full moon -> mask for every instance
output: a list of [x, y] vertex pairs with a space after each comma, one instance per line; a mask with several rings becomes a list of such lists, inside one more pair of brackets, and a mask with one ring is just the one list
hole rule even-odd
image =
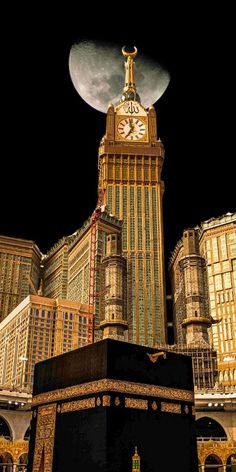
[[[118, 104], [121, 97], [124, 85], [125, 74], [124, 65], [124, 58], [121, 52], [121, 48], [116, 45], [101, 43], [93, 41], [80, 41], [71, 47], [69, 58], [69, 70], [72, 81], [75, 88], [84, 101], [97, 110], [106, 113], [108, 108], [109, 103]], [[159, 99], [165, 91], [170, 81], [170, 76], [167, 70], [157, 62], [144, 55], [138, 53], [135, 63], [135, 77], [136, 87], [142, 103], [145, 108], [149, 107]]]

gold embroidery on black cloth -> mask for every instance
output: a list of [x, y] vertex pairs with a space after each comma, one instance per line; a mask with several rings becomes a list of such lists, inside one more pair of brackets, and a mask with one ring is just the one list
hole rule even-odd
[[120, 399], [117, 395], [114, 400], [114, 404], [117, 406], [120, 406]]
[[194, 402], [194, 395], [192, 391], [153, 385], [124, 381], [108, 379], [103, 379], [101, 380], [95, 381], [56, 390], [44, 393], [34, 396], [32, 403], [36, 405], [44, 403], [52, 402], [78, 396], [93, 394], [105, 391], [130, 394], [158, 397], [182, 401], [187, 401]]
[[154, 354], [146, 353], [148, 356], [151, 362], [154, 363], [160, 358], [166, 359], [167, 355], [166, 352], [162, 351], [161, 352], [153, 353]]
[[163, 412], [174, 413], [181, 414], [181, 405], [179, 404], [163, 402], [161, 402], [161, 411]]
[[102, 400], [102, 405], [107, 407], [108, 406], [112, 405], [111, 404], [111, 397], [108, 395], [103, 395]]
[[188, 414], [190, 410], [188, 405], [185, 405], [184, 410], [186, 414]]
[[63, 403], [61, 406], [61, 413], [65, 413], [78, 410], [82, 410], [91, 408], [95, 408], [95, 397], [91, 397], [93, 398], [89, 398], [75, 401]]
[[50, 404], [52, 405], [42, 406], [38, 408], [38, 413], [36, 431], [35, 445], [33, 463], [33, 472], [40, 472], [40, 468], [42, 460], [42, 454], [44, 454], [44, 472], [52, 472], [53, 458], [54, 440], [55, 432], [56, 410], [57, 404]]
[[125, 408], [132, 408], [146, 410], [148, 409], [148, 401], [143, 399], [131, 398], [125, 398]]
[[158, 409], [158, 406], [156, 402], [154, 401], [153, 400], [152, 407], [152, 408], [154, 411]]

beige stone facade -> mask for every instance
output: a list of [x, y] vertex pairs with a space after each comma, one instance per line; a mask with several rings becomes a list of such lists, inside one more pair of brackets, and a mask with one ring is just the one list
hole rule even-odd
[[[200, 420], [204, 420], [208, 421], [208, 424], [215, 422], [221, 429], [222, 433], [217, 437], [212, 437], [210, 432], [207, 434], [207, 427], [205, 437], [198, 437], [198, 446], [199, 472], [203, 472], [213, 470], [216, 472], [234, 472], [233, 465], [236, 464], [233, 459], [236, 459], [236, 393], [226, 394], [215, 390], [207, 394], [197, 393], [195, 398], [196, 410], [196, 426]], [[209, 470], [207, 467], [207, 463], [209, 465], [211, 457], [216, 463], [215, 468], [212, 466]]]
[[55, 299], [51, 299], [34, 295], [30, 295], [16, 308], [8, 316], [0, 325], [0, 384], [2, 388], [9, 389], [14, 389], [31, 392], [33, 380], [34, 367], [35, 363], [51, 357], [77, 348], [92, 342], [93, 336], [93, 324], [92, 315], [89, 311], [88, 305], [69, 300]]
[[32, 241], [4, 236], [0, 236], [0, 323], [28, 294], [36, 294], [39, 287], [41, 270], [40, 265], [42, 255], [36, 244]]
[[[99, 150], [99, 190], [104, 192], [104, 202], [111, 213], [122, 220], [122, 238], [123, 256], [127, 259], [128, 283], [129, 341], [153, 346], [166, 342], [166, 319], [165, 296], [163, 220], [162, 201], [164, 186], [161, 175], [164, 158], [164, 147], [157, 135], [156, 116], [154, 108], [145, 110], [140, 103], [121, 104], [115, 108], [110, 105], [107, 116], [106, 133], [101, 142]], [[129, 119], [134, 121], [145, 120], [145, 141], [137, 134], [133, 141], [121, 136], [122, 130], [120, 123], [128, 123]], [[128, 117], [129, 109], [135, 106], [135, 116]]]
[[[233, 385], [236, 386], [236, 214], [226, 214], [221, 217], [212, 219], [203, 223], [198, 227], [192, 230], [198, 235], [200, 255], [206, 260], [207, 280], [207, 290], [202, 285], [202, 299], [206, 305], [209, 304], [209, 313], [212, 319], [213, 323], [209, 329], [209, 333], [211, 344], [217, 352], [219, 373], [218, 384], [229, 388]], [[176, 246], [171, 258], [170, 265], [173, 293], [174, 320], [175, 322], [176, 342], [180, 343], [184, 342], [184, 331], [182, 322], [185, 317], [186, 307], [185, 301], [187, 296], [186, 287], [183, 283], [181, 267], [185, 260], [183, 238]]]
[[101, 337], [101, 331], [99, 326], [102, 316], [103, 302], [99, 294], [104, 290], [104, 280], [101, 264], [101, 260], [106, 251], [106, 239], [108, 234], [112, 233], [121, 234], [122, 222], [104, 210], [93, 226], [91, 217], [86, 221], [80, 230], [76, 231], [73, 235], [63, 238], [55, 244], [43, 259], [43, 294], [48, 297], [55, 298], [67, 299], [85, 304], [89, 304], [89, 291], [93, 283], [94, 297], [93, 301], [94, 309], [90, 312], [94, 314], [94, 340], [99, 340]]

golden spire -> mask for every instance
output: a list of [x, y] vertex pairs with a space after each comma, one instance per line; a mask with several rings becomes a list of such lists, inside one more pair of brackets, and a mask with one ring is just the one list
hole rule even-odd
[[135, 452], [133, 456], [132, 457], [132, 472], [139, 472], [141, 471], [140, 466], [140, 457], [137, 451], [137, 446], [135, 446]]
[[137, 94], [134, 76], [134, 63], [135, 65], [134, 59], [136, 56], [138, 51], [136, 47], [134, 45], [134, 50], [133, 52], [125, 51], [125, 45], [122, 49], [122, 53], [125, 58], [127, 59], [125, 63], [125, 84], [121, 101], [127, 101], [131, 100], [140, 102], [140, 98], [138, 94]]

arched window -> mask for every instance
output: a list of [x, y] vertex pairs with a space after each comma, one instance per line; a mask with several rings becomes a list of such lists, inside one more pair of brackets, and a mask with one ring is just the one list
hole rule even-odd
[[236, 472], [236, 454], [234, 454], [230, 455], [227, 459], [226, 464], [226, 471], [229, 472]]
[[8, 453], [3, 453], [0, 457], [0, 472], [12, 472], [13, 470], [13, 461], [12, 456]]
[[221, 460], [216, 456], [212, 454], [207, 457], [205, 461], [205, 472], [223, 472], [223, 469]]
[[219, 438], [222, 440], [227, 440], [227, 435], [223, 428], [218, 422], [213, 419], [209, 417], [202, 417], [196, 421], [196, 432], [198, 440], [207, 440], [205, 439], [219, 440]]
[[6, 421], [1, 416], [0, 419], [0, 437], [2, 436], [6, 439], [12, 439], [12, 437], [10, 429]]
[[18, 467], [17, 472], [25, 472], [27, 471], [28, 455], [26, 453], [22, 454], [19, 458], [19, 463]]

